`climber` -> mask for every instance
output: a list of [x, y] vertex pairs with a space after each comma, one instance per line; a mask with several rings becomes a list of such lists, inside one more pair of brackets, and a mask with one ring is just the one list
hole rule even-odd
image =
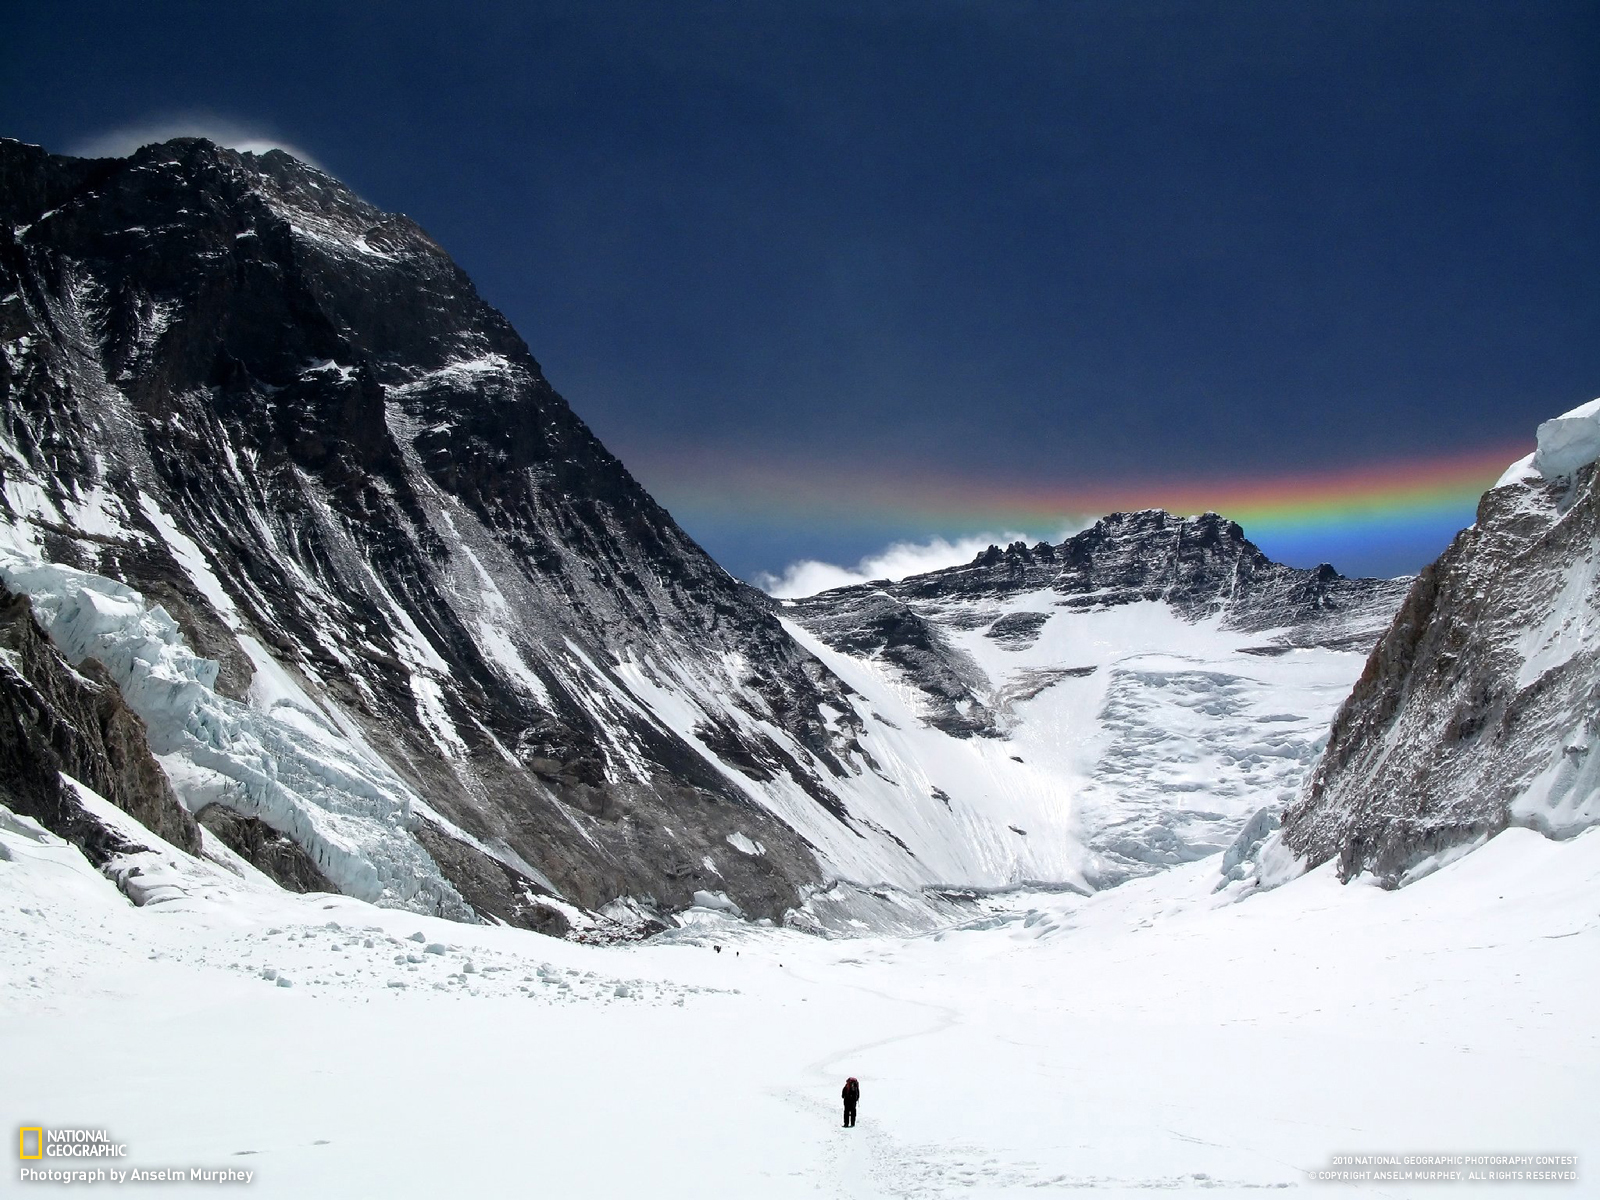
[[846, 1082], [841, 1093], [844, 1107], [844, 1127], [853, 1127], [856, 1123], [856, 1110], [861, 1088], [856, 1077], [849, 1077]]

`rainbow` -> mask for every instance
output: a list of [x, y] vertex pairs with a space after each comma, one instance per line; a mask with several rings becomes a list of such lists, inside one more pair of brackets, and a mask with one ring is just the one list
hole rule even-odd
[[1473, 519], [1479, 497], [1527, 447], [1502, 445], [1466, 452], [1275, 475], [1177, 479], [1053, 480], [982, 477], [939, 469], [918, 470], [839, 463], [765, 461], [734, 466], [699, 455], [645, 461], [640, 478], [687, 528], [721, 527], [898, 531], [898, 536], [965, 536], [986, 531], [1013, 530], [1051, 539], [1109, 512], [1159, 507], [1182, 515], [1214, 510], [1234, 520], [1271, 556], [1297, 565], [1365, 558], [1376, 548], [1412, 545], [1432, 547], [1410, 570], [1420, 567]]

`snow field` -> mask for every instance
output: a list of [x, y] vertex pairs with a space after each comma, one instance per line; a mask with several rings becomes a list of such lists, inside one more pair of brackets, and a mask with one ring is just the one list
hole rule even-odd
[[[506, 928], [468, 927], [333, 896], [291, 896], [249, 886], [133, 907], [71, 849], [8, 814], [0, 816], [0, 1045], [17, 1122], [107, 1126], [141, 1165], [249, 1166], [259, 1195], [313, 1197], [487, 1195], [522, 1189], [574, 1197], [992, 1197], [1071, 1193], [1133, 1197], [1170, 1189], [1240, 1197], [1278, 1188], [1330, 1196], [1449, 1197], [1450, 1185], [1312, 1185], [1305, 1174], [1342, 1153], [1574, 1153], [1593, 1164], [1600, 1044], [1589, 1012], [1600, 958], [1600, 834], [1556, 842], [1515, 829], [1397, 893], [1337, 884], [1325, 869], [1239, 902], [1236, 887], [1218, 893], [1215, 858], [1088, 897], [1023, 893], [992, 899], [969, 924], [926, 937], [826, 940], [697, 914], [696, 924], [650, 943], [597, 949]], [[840, 1130], [838, 1090], [846, 1073], [863, 1080], [860, 1127]], [[1493, 1196], [1582, 1195], [1568, 1188], [1497, 1186]]]

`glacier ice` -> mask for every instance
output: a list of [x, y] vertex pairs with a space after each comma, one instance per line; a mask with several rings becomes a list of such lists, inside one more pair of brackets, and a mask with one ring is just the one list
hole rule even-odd
[[36, 618], [73, 666], [94, 657], [113, 675], [129, 707], [146, 723], [149, 746], [168, 773], [177, 796], [193, 811], [214, 802], [262, 821], [306, 849], [322, 871], [344, 893], [367, 901], [471, 920], [471, 911], [409, 832], [415, 794], [389, 768], [329, 726], [285, 723], [215, 692], [218, 664], [189, 650], [175, 621], [161, 606], [148, 606], [139, 592], [113, 580], [0, 547], [0, 579], [10, 590], [28, 596]]

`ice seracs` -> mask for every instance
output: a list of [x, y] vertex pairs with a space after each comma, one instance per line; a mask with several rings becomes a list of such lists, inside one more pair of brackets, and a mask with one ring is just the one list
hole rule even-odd
[[304, 848], [334, 887], [357, 898], [463, 918], [470, 911], [411, 835], [413, 793], [385, 765], [330, 726], [288, 718], [304, 709], [261, 711], [216, 693], [217, 663], [193, 655], [169, 614], [118, 582], [0, 549], [0, 583], [29, 597], [37, 620], [73, 665], [92, 658], [110, 672], [126, 702], [144, 722], [150, 744], [184, 806], [196, 814], [214, 804], [263, 821]]

